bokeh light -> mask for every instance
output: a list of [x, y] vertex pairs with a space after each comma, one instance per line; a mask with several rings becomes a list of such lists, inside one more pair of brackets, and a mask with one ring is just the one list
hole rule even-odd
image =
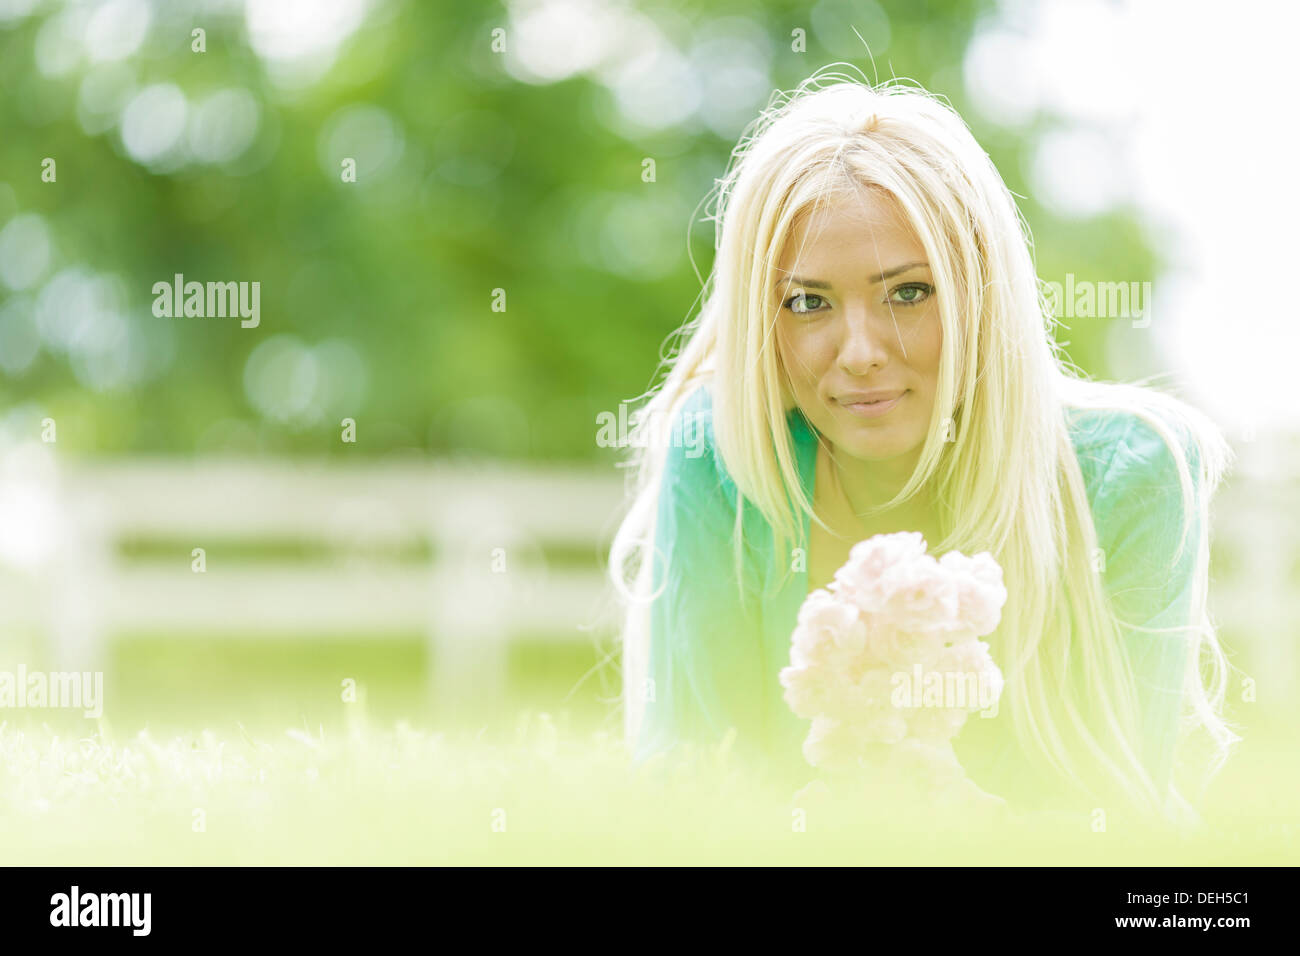
[[146, 87], [133, 96], [122, 113], [121, 134], [124, 148], [133, 159], [145, 165], [167, 160], [182, 145], [188, 112], [188, 104], [184, 93], [173, 83], [158, 83]]
[[252, 144], [257, 132], [260, 112], [257, 100], [246, 89], [230, 88], [214, 92], [199, 103], [190, 117], [188, 136], [189, 150], [201, 162], [216, 163], [227, 162], [238, 157]]
[[47, 223], [39, 214], [30, 213], [14, 217], [0, 231], [0, 281], [13, 290], [23, 290], [29, 288], [39, 280], [50, 264], [52, 253], [52, 243]]

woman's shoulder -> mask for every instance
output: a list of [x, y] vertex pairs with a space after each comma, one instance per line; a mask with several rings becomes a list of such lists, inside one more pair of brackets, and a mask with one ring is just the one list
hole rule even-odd
[[718, 453], [713, 420], [713, 398], [708, 380], [694, 386], [678, 404], [670, 419], [666, 433], [667, 448], [665, 457], [664, 476], [665, 486], [705, 499], [719, 498], [723, 501], [734, 501], [735, 486]]
[[1126, 492], [1145, 487], [1178, 486], [1179, 458], [1185, 460], [1194, 476], [1197, 455], [1195, 446], [1184, 428], [1161, 412], [1153, 410], [1143, 412], [1130, 408], [1071, 408], [1066, 410], [1071, 437], [1085, 481], [1091, 491], [1105, 488], [1113, 493]]
[[[1071, 409], [1067, 414], [1100, 546], [1106, 557], [1111, 585], [1121, 589], [1154, 587], [1153, 580], [1167, 580], [1178, 562], [1191, 560], [1186, 533], [1195, 530], [1202, 491], [1197, 448], [1187, 428], [1161, 409], [1114, 408]], [[1185, 498], [1181, 466], [1186, 466], [1192, 499]]]

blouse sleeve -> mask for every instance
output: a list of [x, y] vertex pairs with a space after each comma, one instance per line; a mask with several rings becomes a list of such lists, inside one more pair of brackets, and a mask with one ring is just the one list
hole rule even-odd
[[[658, 752], [680, 752], [680, 744], [687, 742], [715, 746], [732, 726], [742, 735], [761, 724], [761, 646], [756, 619], [737, 589], [732, 544], [735, 513], [735, 486], [717, 468], [710, 427], [703, 447], [678, 442], [668, 449], [659, 496], [655, 537], [654, 599], [650, 609], [650, 639], [645, 706], [634, 757], [637, 763]], [[682, 413], [699, 413], [699, 402], [688, 402]]]
[[1123, 641], [1135, 675], [1142, 725], [1142, 758], [1162, 794], [1169, 786], [1186, 679], [1194, 663], [1199, 641], [1193, 607], [1193, 587], [1201, 538], [1205, 532], [1200, 517], [1197, 455], [1194, 446], [1185, 442], [1194, 489], [1191, 510], [1185, 508], [1174, 455], [1152, 426], [1135, 419], [1121, 439], [1100, 483], [1094, 514], [1104, 559], [1103, 579], [1119, 622]]

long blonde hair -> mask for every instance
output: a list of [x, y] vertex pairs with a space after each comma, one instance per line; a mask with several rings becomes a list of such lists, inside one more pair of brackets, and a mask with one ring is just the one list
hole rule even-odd
[[[1002, 567], [1009, 596], [1000, 628], [990, 639], [1006, 677], [1004, 697], [1019, 745], [1068, 784], [1100, 801], [1115, 797], [1161, 815], [1196, 813], [1176, 789], [1160, 794], [1139, 757], [1137, 695], [1118, 626], [1093, 558], [1098, 546], [1087, 493], [1065, 416], [1066, 408], [1131, 411], [1155, 430], [1174, 454], [1187, 517], [1182, 544], [1196, 553], [1184, 729], [1203, 728], [1213, 745], [1206, 781], [1238, 738], [1221, 716], [1228, 665], [1207, 611], [1209, 500], [1231, 460], [1231, 451], [1213, 422], [1175, 397], [1145, 386], [1089, 381], [1063, 358], [1052, 334], [1054, 317], [1034, 264], [1029, 230], [1002, 179], [961, 118], [940, 97], [899, 83], [877, 85], [826, 69], [815, 73], [789, 94], [779, 92], [741, 139], [726, 175], [715, 185], [716, 256], [699, 316], [679, 329], [661, 383], [642, 397], [631, 442], [632, 502], [611, 546], [609, 573], [627, 600], [622, 638], [624, 730], [630, 746], [636, 741], [642, 712], [640, 688], [646, 675], [656, 510], [670, 424], [685, 398], [705, 381], [711, 382], [716, 450], [744, 502], [757, 508], [772, 527], [777, 555], [802, 545], [803, 514], [825, 526], [802, 488], [785, 416], [793, 403], [773, 335], [774, 309], [767, 297], [785, 238], [797, 216], [829, 197], [863, 185], [886, 190], [902, 207], [926, 252], [936, 281], [943, 340], [935, 409], [915, 473], [887, 508], [929, 488], [944, 508], [944, 537], [932, 550], [991, 551]], [[740, 554], [740, 507], [733, 546]]]

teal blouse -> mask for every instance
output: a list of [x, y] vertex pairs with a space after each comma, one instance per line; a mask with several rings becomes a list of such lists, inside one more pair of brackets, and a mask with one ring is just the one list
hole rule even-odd
[[[791, 635], [809, 584], [806, 570], [781, 578], [790, 561], [774, 561], [772, 528], [752, 504], [743, 508], [743, 583], [738, 589], [732, 546], [738, 493], [717, 452], [713, 434], [711, 393], [705, 384], [684, 402], [671, 434], [692, 439], [673, 443], [667, 454], [657, 512], [654, 600], [650, 610], [649, 684], [634, 760], [681, 751], [684, 741], [716, 746], [730, 727], [736, 729], [735, 751], [760, 758], [765, 769], [812, 775], [800, 749], [811, 723], [793, 714], [784, 700], [778, 672], [789, 663]], [[1066, 412], [1104, 559], [1103, 585], [1122, 624], [1125, 646], [1136, 675], [1142, 717], [1143, 761], [1163, 790], [1170, 779], [1192, 631], [1152, 634], [1131, 627], [1165, 628], [1189, 626], [1198, 526], [1190, 528], [1187, 546], [1176, 554], [1184, 515], [1173, 455], [1158, 434], [1132, 413], [1071, 409]], [[953, 745], [969, 776], [986, 790], [1003, 796], [1031, 777], [1011, 731], [1007, 708], [990, 718], [973, 713]], [[812, 499], [818, 438], [809, 421], [795, 408], [787, 418], [804, 490]], [[1043, 796], [1017, 793], [1029, 804]], [[803, 517], [805, 542], [810, 521]]]

